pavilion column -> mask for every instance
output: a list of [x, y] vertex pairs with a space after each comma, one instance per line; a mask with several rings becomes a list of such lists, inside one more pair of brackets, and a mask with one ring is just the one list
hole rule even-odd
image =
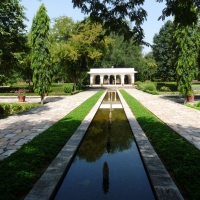
[[103, 84], [103, 79], [104, 75], [100, 75], [100, 84]]
[[114, 75], [115, 79], [115, 86], [116, 84], [116, 75]]
[[135, 74], [132, 74], [132, 83], [131, 84], [135, 82]]
[[93, 77], [94, 79], [93, 75], [90, 75], [90, 85], [93, 85]]
[[121, 76], [121, 85], [124, 85], [124, 77], [126, 76], [122, 75]]
[[108, 84], [110, 84], [110, 75], [108, 75]]

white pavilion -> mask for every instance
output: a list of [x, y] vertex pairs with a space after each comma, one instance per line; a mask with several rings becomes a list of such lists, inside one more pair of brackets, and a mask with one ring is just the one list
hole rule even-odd
[[135, 81], [135, 73], [137, 73], [138, 72], [133, 69], [135, 68], [93, 68], [87, 73], [90, 74], [90, 85], [118, 85], [116, 86], [122, 85], [120, 86], [128, 85], [132, 85]]

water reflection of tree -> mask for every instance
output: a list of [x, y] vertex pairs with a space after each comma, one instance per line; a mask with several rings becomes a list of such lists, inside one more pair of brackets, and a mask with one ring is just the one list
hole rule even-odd
[[91, 124], [82, 144], [78, 152], [78, 155], [79, 159], [84, 159], [88, 162], [94, 162], [100, 158], [106, 151], [107, 136], [110, 134], [110, 153], [113, 154], [130, 148], [132, 143], [134, 139], [133, 138], [132, 132], [124, 112], [123, 109], [114, 109], [112, 112], [112, 124], [110, 130], [108, 127], [108, 121], [109, 109], [99, 109], [92, 123]]

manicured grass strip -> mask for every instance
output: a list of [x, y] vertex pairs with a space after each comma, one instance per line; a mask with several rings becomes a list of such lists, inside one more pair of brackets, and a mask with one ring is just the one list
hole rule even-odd
[[87, 100], [77, 108], [44, 132], [36, 137], [28, 143], [23, 145], [19, 150], [11, 155], [7, 158], [0, 162], [0, 200], [13, 200], [22, 199], [28, 192], [33, 186], [60, 151], [75, 131], [103, 93], [104, 91], [101, 90]]
[[[200, 151], [198, 150], [192, 145], [188, 143], [178, 135], [171, 129], [140, 104], [139, 102], [126, 92], [124, 90], [120, 90], [121, 93], [130, 107], [135, 116], [137, 120], [158, 154], [164, 162], [166, 167], [168, 171], [173, 173], [175, 180], [178, 184], [183, 190], [184, 195], [189, 199], [194, 200], [200, 200]], [[187, 115], [186, 118], [187, 121]]]

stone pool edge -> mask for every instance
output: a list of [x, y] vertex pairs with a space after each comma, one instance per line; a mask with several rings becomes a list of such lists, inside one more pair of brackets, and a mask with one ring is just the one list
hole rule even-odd
[[69, 140], [56, 157], [50, 165], [25, 198], [25, 200], [50, 200], [54, 194], [55, 191], [62, 179], [65, 174], [66, 170], [68, 169], [71, 164], [73, 158], [84, 136], [91, 122], [102, 102], [104, 97], [105, 96], [107, 91], [105, 91], [94, 106], [74, 133]]
[[131, 128], [136, 141], [137, 146], [144, 164], [146, 170], [149, 178], [154, 190], [155, 195], [158, 200], [167, 200], [171, 199], [176, 200], [184, 200], [180, 192], [172, 179], [155, 151], [149, 141], [136, 119], [128, 105], [122, 96], [120, 92], [118, 92], [119, 97], [130, 125]]

